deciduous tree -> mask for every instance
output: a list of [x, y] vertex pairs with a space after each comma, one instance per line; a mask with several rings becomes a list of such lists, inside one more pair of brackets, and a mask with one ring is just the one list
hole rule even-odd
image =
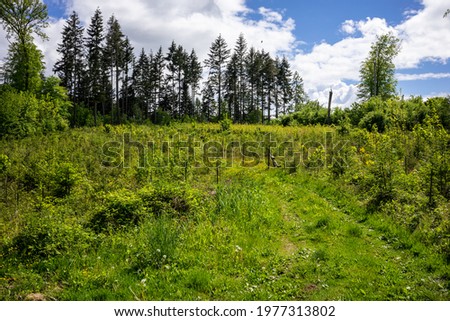
[[376, 42], [372, 46], [368, 57], [363, 62], [360, 71], [361, 82], [358, 86], [358, 98], [365, 100], [375, 96], [380, 96], [383, 100], [395, 96], [396, 92], [395, 65], [393, 60], [398, 54], [400, 50], [400, 40], [391, 33], [377, 36]]

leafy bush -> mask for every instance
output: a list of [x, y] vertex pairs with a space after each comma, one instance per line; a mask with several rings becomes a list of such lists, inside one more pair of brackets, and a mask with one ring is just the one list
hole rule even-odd
[[80, 176], [77, 171], [73, 164], [69, 163], [61, 163], [56, 169], [53, 175], [53, 192], [55, 196], [59, 197], [63, 197], [70, 194], [71, 190], [80, 179]]
[[67, 252], [84, 247], [88, 247], [92, 236], [78, 224], [68, 223], [56, 215], [47, 203], [44, 207], [47, 214], [30, 218], [18, 235], [14, 237], [8, 249], [8, 253], [21, 258], [24, 260], [33, 262], [42, 259], [48, 259], [59, 255], [63, 255]]
[[68, 102], [64, 98], [58, 97], [49, 93], [41, 94], [39, 99], [35, 94], [28, 92], [19, 92], [7, 86], [3, 86], [0, 92], [0, 138], [6, 136], [23, 137], [39, 133], [45, 134], [52, 131], [65, 129], [69, 126], [66, 118], [68, 114], [67, 112]]
[[1, 154], [0, 155], [0, 174], [1, 174], [5, 173], [10, 165], [11, 164], [9, 159], [7, 155]]
[[142, 200], [134, 193], [124, 190], [119, 191], [108, 194], [105, 198], [103, 208], [94, 215], [90, 221], [89, 225], [95, 232], [102, 232], [108, 230], [116, 230], [120, 228], [125, 228], [130, 226], [136, 225], [142, 221], [145, 215], [142, 206]]
[[219, 123], [223, 132], [228, 131], [230, 130], [232, 122], [231, 118], [230, 120], [227, 114], [225, 114], [225, 116], [221, 121], [220, 119]]
[[160, 216], [167, 213], [170, 216], [181, 217], [193, 213], [199, 209], [200, 199], [200, 195], [193, 189], [182, 187], [167, 185], [163, 185], [155, 188], [153, 187], [149, 187], [142, 189], [139, 193], [143, 203], [144, 208], [149, 212], [157, 216]]

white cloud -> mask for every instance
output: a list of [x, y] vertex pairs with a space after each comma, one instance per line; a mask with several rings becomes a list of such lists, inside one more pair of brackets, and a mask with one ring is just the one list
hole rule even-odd
[[[304, 80], [306, 89], [310, 97], [319, 100], [322, 104], [326, 104], [328, 100], [328, 93], [330, 85], [335, 91], [343, 93], [333, 102], [338, 105], [348, 105], [355, 101], [357, 89], [353, 83], [359, 81], [359, 71], [361, 62], [367, 57], [371, 45], [375, 40], [377, 35], [391, 32], [402, 40], [401, 51], [395, 62], [398, 70], [413, 68], [419, 68], [421, 63], [427, 61], [433, 61], [439, 63], [446, 63], [450, 56], [450, 19], [443, 19], [443, 14], [449, 6], [443, 0], [422, 0], [423, 9], [416, 11], [405, 11], [406, 20], [395, 26], [389, 26], [385, 19], [375, 17], [360, 21], [348, 20], [343, 22], [340, 29], [346, 36], [341, 40], [333, 44], [323, 43], [314, 46], [310, 52], [297, 54], [293, 61], [293, 67], [299, 70]], [[398, 73], [399, 80], [424, 80], [448, 78], [448, 74], [440, 73], [404, 74]]]
[[355, 33], [356, 31], [355, 22], [352, 20], [347, 20], [342, 24], [341, 29], [341, 31], [346, 34], [348, 34], [350, 35]]
[[[232, 49], [240, 33], [243, 33], [250, 46], [264, 50], [274, 55], [279, 52], [292, 52], [296, 40], [293, 34], [296, 25], [292, 19], [286, 19], [279, 13], [267, 8], [262, 8], [257, 12], [252, 12], [245, 4], [244, 0], [130, 0], [122, 1], [82, 0], [61, 1], [57, 0], [49, 0], [55, 5], [64, 6], [67, 16], [73, 11], [77, 12], [83, 25], [87, 28], [96, 9], [101, 8], [105, 25], [110, 16], [114, 14], [121, 25], [124, 34], [129, 36], [137, 54], [143, 47], [146, 51], [157, 50], [161, 45], [165, 52], [173, 40], [184, 47], [188, 51], [194, 48], [201, 60], [206, 58], [211, 44], [220, 33]], [[39, 48], [44, 52], [47, 69], [46, 73], [50, 74], [58, 55], [56, 51], [57, 45], [61, 40], [61, 31], [65, 23], [64, 19], [53, 19], [46, 32], [51, 41], [37, 41]], [[3, 58], [6, 54], [1, 49], [8, 47], [5, 38], [1, 36], [0, 32], [0, 53]]]
[[[339, 26], [344, 38], [334, 43], [323, 42], [315, 45], [309, 52], [300, 51], [297, 45], [303, 42], [294, 36], [295, 23], [292, 19], [286, 18], [282, 12], [263, 7], [254, 12], [247, 6], [245, 0], [137, 0], [115, 1], [87, 0], [47, 0], [65, 7], [68, 14], [73, 10], [77, 11], [83, 24], [87, 27], [96, 8], [101, 8], [105, 22], [113, 13], [119, 21], [125, 34], [129, 36], [137, 54], [141, 48], [157, 50], [161, 44], [165, 52], [173, 39], [187, 50], [194, 48], [201, 59], [206, 58], [211, 42], [220, 34], [225, 38], [230, 48], [234, 47], [238, 34], [243, 33], [250, 45], [269, 52], [274, 55], [278, 53], [288, 53], [291, 58], [291, 65], [294, 70], [298, 70], [303, 78], [307, 92], [311, 98], [326, 104], [330, 87], [334, 90], [333, 105], [347, 105], [356, 100], [357, 88], [355, 84], [359, 79], [360, 64], [367, 57], [371, 45], [379, 34], [392, 32], [402, 40], [402, 49], [395, 62], [399, 70], [398, 80], [411, 80], [449, 78], [448, 74], [421, 72], [413, 74], [401, 73], [401, 69], [420, 68], [423, 61], [447, 62], [450, 58], [450, 19], [443, 19], [443, 14], [449, 6], [441, 0], [422, 0], [423, 9], [404, 11], [404, 21], [397, 25], [389, 25], [385, 19], [378, 17], [370, 17], [359, 21], [348, 19]], [[61, 38], [61, 31], [65, 22], [61, 19], [52, 21], [47, 31], [51, 41], [37, 44], [45, 52], [47, 73], [51, 73], [53, 65], [57, 58], [56, 48]], [[0, 29], [0, 59], [6, 55], [7, 44], [4, 31]]]
[[90, 24], [90, 19], [97, 7], [101, 8], [105, 21], [114, 13], [122, 27], [125, 34], [129, 36], [135, 49], [157, 50], [161, 45], [165, 51], [173, 40], [188, 50], [195, 48], [200, 58], [205, 58], [212, 42], [220, 34], [224, 37], [230, 47], [234, 47], [235, 42], [240, 33], [244, 34], [249, 44], [267, 51], [273, 54], [280, 51], [291, 51], [296, 38], [292, 32], [295, 27], [293, 20], [283, 18], [281, 14], [263, 7], [259, 11], [260, 19], [251, 19], [247, 17], [250, 11], [243, 0], [155, 0], [151, 1], [139, 0], [116, 1], [84, 0], [74, 0], [70, 9], [78, 12], [85, 25]]
[[396, 77], [399, 81], [409, 81], [422, 80], [437, 79], [441, 79], [450, 78], [450, 73], [430, 73], [410, 74], [398, 73], [397, 72]]

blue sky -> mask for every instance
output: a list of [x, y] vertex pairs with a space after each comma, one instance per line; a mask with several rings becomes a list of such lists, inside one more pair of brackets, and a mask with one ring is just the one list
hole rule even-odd
[[[45, 0], [53, 20], [47, 31], [51, 41], [38, 44], [45, 54], [48, 74], [58, 57], [55, 50], [60, 38], [60, 33], [68, 13], [76, 9], [83, 23], [87, 26], [96, 8], [100, 7], [106, 20], [112, 13], [117, 17], [125, 33], [130, 39], [137, 53], [142, 48], [156, 51], [161, 44], [165, 50], [173, 39], [188, 50], [195, 48], [200, 57], [205, 58], [211, 43], [219, 33], [226, 39], [231, 48], [235, 42], [240, 32], [244, 34], [249, 43], [257, 48], [289, 57], [292, 69], [298, 71], [303, 78], [309, 97], [326, 103], [329, 87], [334, 88], [334, 106], [348, 106], [355, 101], [361, 61], [366, 57], [376, 36], [391, 31], [402, 40], [402, 50], [396, 60], [399, 92], [405, 95], [421, 95], [425, 97], [450, 94], [450, 17], [444, 19], [443, 14], [450, 5], [448, 0], [350, 0], [344, 1], [328, 0], [167, 0], [109, 0]], [[4, 41], [0, 31], [0, 55], [4, 56], [2, 49]]]

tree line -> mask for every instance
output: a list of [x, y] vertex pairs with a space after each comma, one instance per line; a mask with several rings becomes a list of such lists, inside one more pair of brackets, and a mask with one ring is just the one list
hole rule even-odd
[[[52, 68], [59, 78], [43, 76], [43, 55], [34, 42], [34, 35], [47, 40], [44, 31], [48, 24], [47, 6], [38, 0], [1, 0], [0, 5], [0, 22], [6, 30], [10, 44], [5, 66], [7, 85], [0, 87], [3, 101], [27, 93], [42, 102], [37, 102], [39, 112], [26, 116], [25, 110], [32, 110], [24, 103], [21, 108], [1, 109], [2, 126], [25, 128], [24, 123], [36, 125], [40, 119], [54, 114], [62, 119], [68, 117], [72, 126], [93, 125], [103, 123], [122, 123], [128, 121], [166, 123], [172, 119], [181, 120], [215, 121], [228, 118], [235, 122], [250, 123], [268, 123], [276, 119], [289, 123], [293, 120], [300, 123], [332, 123], [341, 118], [342, 113], [336, 109], [324, 118], [324, 108], [316, 101], [310, 101], [304, 90], [302, 78], [297, 71], [293, 72], [286, 57], [273, 57], [267, 52], [250, 47], [241, 33], [232, 49], [220, 34], [211, 44], [207, 58], [201, 63], [194, 48], [189, 52], [174, 40], [166, 51], [160, 46], [158, 50], [147, 52], [143, 49], [136, 55], [129, 39], [122, 31], [119, 21], [112, 15], [105, 24], [100, 8], [95, 11], [87, 28], [81, 24], [78, 14], [74, 11], [66, 21], [58, 47], [59, 59]], [[400, 40], [392, 34], [386, 34], [377, 37], [367, 58], [361, 63], [357, 97], [363, 104], [375, 97], [381, 98], [381, 102], [397, 98], [394, 58], [400, 52]], [[46, 111], [47, 101], [56, 106], [52, 112]], [[282, 120], [280, 116], [288, 115], [294, 111], [298, 113]], [[350, 113], [364, 117], [351, 107]], [[17, 101], [25, 102], [20, 96]], [[8, 88], [17, 91], [12, 94]]]
[[74, 104], [72, 125], [84, 125], [87, 109], [97, 124], [97, 117], [101, 116], [116, 124], [128, 120], [150, 120], [156, 123], [164, 122], [167, 118], [176, 119], [189, 118], [204, 121], [210, 121], [228, 117], [235, 122], [265, 122], [291, 112], [296, 104], [307, 99], [303, 86], [303, 80], [297, 72], [292, 72], [287, 57], [272, 57], [268, 52], [249, 47], [244, 35], [240, 35], [233, 49], [229, 47], [224, 38], [220, 35], [211, 43], [207, 59], [202, 63], [193, 49], [189, 52], [182, 46], [173, 41], [165, 53], [161, 46], [157, 51], [146, 52], [144, 48], [136, 55], [128, 37], [124, 34], [117, 18], [111, 15], [105, 26], [101, 10], [97, 8], [87, 29], [82, 26], [78, 14], [74, 11], [68, 18], [62, 32], [62, 38], [57, 50], [60, 56], [53, 69], [61, 80], [61, 85], [67, 88], [69, 96]]

